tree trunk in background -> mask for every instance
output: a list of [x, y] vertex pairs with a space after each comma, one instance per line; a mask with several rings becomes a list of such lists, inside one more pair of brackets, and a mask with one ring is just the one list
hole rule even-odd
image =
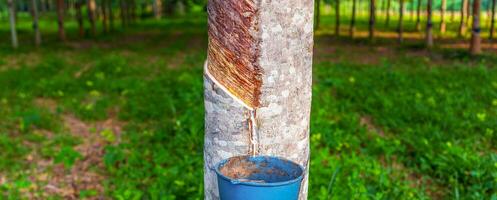
[[349, 32], [350, 37], [353, 38], [355, 34], [355, 30], [356, 16], [356, 8], [357, 0], [352, 0], [352, 14], [350, 23]]
[[404, 0], [399, 0], [399, 13], [398, 30], [398, 39], [399, 43], [402, 43], [403, 41], [403, 23], [404, 7]]
[[495, 12], [496, 4], [496, 0], [492, 0], [491, 9], [491, 20], [490, 29], [489, 38], [491, 41], [492, 42], [494, 34], [495, 29], [494, 25], [495, 27]]
[[335, 0], [336, 5], [335, 6], [335, 35], [338, 36], [340, 35], [340, 0]]
[[417, 8], [416, 21], [416, 25], [415, 27], [417, 31], [420, 31], [421, 29], [421, 4], [422, 0], [417, 0]]
[[101, 0], [101, 4], [102, 18], [102, 24], [104, 32], [104, 33], [108, 33], [108, 14], [107, 10], [108, 11], [107, 7], [108, 3], [106, 2], [109, 0]]
[[298, 163], [305, 167], [306, 171], [300, 193], [300, 200], [307, 199], [307, 190], [309, 159], [309, 130], [311, 99], [313, 37], [313, 20], [314, 0], [259, 1], [255, 0], [210, 0], [208, 6], [208, 32], [209, 38], [208, 57], [204, 73], [205, 129], [204, 156], [204, 183], [206, 200], [219, 199], [216, 174], [214, 170], [214, 165], [224, 159], [240, 155], [269, 155], [283, 157]]
[[414, 0], [412, 0], [410, 3], [410, 8], [411, 6], [410, 13], [410, 20], [414, 20], [414, 15], [415, 11], [414, 13], [415, 7]]
[[83, 4], [83, 0], [76, 0], [75, 6], [76, 12], [76, 18], [78, 25], [79, 35], [80, 37], [84, 37], [85, 34], [84, 29], [82, 9], [81, 8]]
[[114, 31], [114, 16], [112, 6], [114, 5], [112, 4], [113, 0], [107, 0], [108, 6], [107, 4], [108, 11], [109, 21], [110, 31]]
[[466, 25], [465, 21], [466, 9], [467, 11], [466, 7], [468, 6], [468, 0], [463, 0], [461, 1], [460, 18], [460, 23], [458, 36], [461, 37], [463, 37], [466, 31]]
[[57, 6], [58, 24], [58, 34], [59, 40], [63, 41], [67, 41], [66, 40], [64, 25], [64, 9], [65, 5], [64, 0], [57, 0]]
[[390, 19], [390, 12], [391, 4], [391, 0], [387, 0], [386, 15], [386, 21], [385, 26], [388, 27], [389, 27]]
[[455, 15], [456, 11], [455, 13], [456, 7], [456, 0], [454, 0], [451, 5], [451, 16], [450, 20], [452, 23], [455, 19]]
[[441, 0], [442, 2], [441, 1], [440, 13], [441, 17], [440, 28], [440, 33], [443, 35], [445, 33], [446, 29], [445, 14], [446, 10], [446, 0]]
[[120, 0], [120, 13], [121, 23], [123, 28], [126, 28], [128, 24], [127, 19], [127, 9], [126, 0]]
[[376, 13], [375, 0], [370, 0], [369, 13], [369, 39], [372, 41], [374, 39], [375, 31], [375, 17]]
[[16, 8], [14, 0], [7, 0], [9, 15], [10, 28], [11, 32], [12, 47], [17, 50], [18, 46], [17, 32], [16, 25]]
[[162, 16], [162, 1], [160, 0], [154, 0], [153, 3], [153, 7], [154, 15], [156, 19], [160, 19]]
[[39, 18], [38, 9], [37, 0], [31, 0], [31, 9], [33, 20], [33, 30], [35, 34], [35, 44], [37, 47], [41, 45], [41, 35], [39, 27], [38, 18]]
[[433, 33], [432, 12], [432, 0], [427, 0], [427, 15], [426, 32], [426, 44], [428, 48], [431, 48], [433, 45]]
[[471, 12], [472, 14], [471, 10], [471, 6], [472, 4], [471, 0], [467, 0], [466, 9], [466, 26], [470, 27], [468, 26], [470, 26], [470, 22]]
[[471, 41], [470, 48], [470, 53], [473, 55], [477, 55], [481, 53], [481, 46], [480, 27], [480, 0], [473, 0], [473, 7], [472, 12], [473, 16], [472, 31]]
[[95, 0], [87, 0], [87, 9], [88, 19], [90, 23], [90, 31], [92, 36], [96, 36], [96, 32], [95, 17], [96, 5]]

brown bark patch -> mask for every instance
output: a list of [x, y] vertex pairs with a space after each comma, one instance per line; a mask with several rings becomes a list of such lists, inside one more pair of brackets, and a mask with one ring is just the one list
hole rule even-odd
[[254, 35], [257, 31], [257, 20], [256, 16], [257, 10], [253, 0], [211, 0], [208, 7], [209, 17], [209, 26], [208, 65], [207, 67], [210, 74], [231, 93], [240, 99], [249, 106], [254, 108], [259, 106], [259, 101], [261, 82], [261, 69], [257, 63], [259, 51], [257, 48], [259, 41]]

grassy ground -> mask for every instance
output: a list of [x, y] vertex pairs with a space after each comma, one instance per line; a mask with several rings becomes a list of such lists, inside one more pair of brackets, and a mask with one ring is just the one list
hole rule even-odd
[[[69, 41], [65, 44], [57, 43], [55, 31], [44, 32], [44, 48], [31, 48], [32, 37], [27, 18], [20, 25], [21, 50], [13, 51], [9, 48], [8, 33], [5, 20], [0, 23], [0, 78], [0, 199], [53, 199], [110, 197], [117, 199], [202, 199], [202, 154], [203, 132], [202, 68], [206, 55], [205, 16], [181, 18], [160, 21], [145, 21], [110, 35], [101, 35], [96, 38], [78, 38], [74, 24], [68, 24]], [[465, 49], [441, 48], [445, 44], [462, 44], [454, 47], [464, 47], [465, 41], [452, 39], [437, 40], [437, 47], [430, 51], [424, 50], [420, 33], [409, 33], [406, 45], [398, 46], [387, 29], [382, 29], [374, 45], [362, 38], [332, 37], [332, 18], [323, 17], [324, 24], [315, 39], [314, 91], [311, 136], [312, 155], [309, 199], [497, 199], [497, 69], [495, 65], [497, 58], [491, 50], [479, 57], [468, 57]], [[42, 24], [49, 30], [54, 29], [55, 23], [45, 20]], [[363, 36], [367, 21], [363, 19], [359, 25]]]

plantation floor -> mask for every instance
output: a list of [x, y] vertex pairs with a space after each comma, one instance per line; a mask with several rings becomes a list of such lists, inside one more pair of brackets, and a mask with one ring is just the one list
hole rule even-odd
[[[11, 51], [5, 39], [0, 45], [0, 199], [105, 199], [202, 199], [203, 98], [202, 69], [206, 54], [205, 20], [181, 19], [143, 21], [125, 31], [120, 30], [110, 35], [102, 35], [97, 38], [77, 38], [75, 29], [68, 29], [69, 41], [65, 44], [58, 43], [54, 32], [44, 34], [45, 46], [32, 49], [30, 41], [29, 22], [21, 23], [21, 50]], [[335, 38], [328, 33], [331, 28], [325, 26], [316, 35], [311, 140], [310, 199], [497, 199], [497, 56], [490, 51], [479, 57], [469, 57], [464, 49], [444, 48], [424, 49], [416, 33], [402, 46], [397, 45], [394, 38], [384, 37], [371, 44], [363, 39]], [[446, 44], [464, 44], [463, 40], [446, 39], [437, 43], [442, 47]], [[0, 37], [7, 38], [8, 30], [0, 28]]]

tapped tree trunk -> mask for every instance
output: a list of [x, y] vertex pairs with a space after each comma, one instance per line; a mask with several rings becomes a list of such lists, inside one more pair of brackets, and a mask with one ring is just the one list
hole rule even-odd
[[16, 26], [16, 8], [14, 0], [9, 0], [7, 1], [9, 13], [9, 18], [11, 34], [12, 46], [15, 49], [19, 48], [18, 47], [17, 31]]
[[335, 0], [336, 5], [335, 6], [335, 35], [338, 36], [340, 35], [340, 0]]
[[459, 31], [458, 35], [459, 37], [463, 37], [466, 31], [466, 25], [465, 21], [466, 9], [467, 11], [466, 7], [468, 7], [468, 0], [462, 0], [461, 3], [460, 16], [461, 14], [460, 19]]
[[402, 43], [403, 41], [403, 23], [404, 7], [404, 0], [399, 0], [399, 13], [398, 30], [398, 39], [399, 43]]
[[471, 41], [470, 48], [470, 53], [473, 55], [477, 55], [481, 53], [481, 46], [480, 27], [480, 0], [473, 0], [473, 7], [472, 12], [473, 16], [472, 31]]
[[391, 0], [387, 0], [386, 15], [386, 19], [385, 26], [388, 27], [389, 27], [390, 19], [390, 12], [391, 4]]
[[426, 44], [428, 48], [431, 48], [433, 45], [433, 33], [432, 26], [433, 28], [432, 17], [432, 0], [427, 0], [427, 15], [426, 32]]
[[440, 26], [440, 33], [443, 35], [445, 33], [446, 29], [445, 17], [446, 7], [446, 0], [442, 0], [440, 10], [441, 19]]
[[376, 18], [375, 20], [376, 14], [375, 0], [370, 0], [369, 13], [369, 39], [371, 42], [374, 38], [375, 32], [375, 24]]
[[38, 16], [38, 8], [36, 0], [31, 0], [31, 9], [33, 20], [33, 29], [35, 33], [35, 44], [37, 47], [41, 45], [41, 34], [39, 29]]
[[80, 37], [84, 37], [85, 33], [84, 30], [83, 17], [82, 10], [81, 8], [83, 4], [83, 0], [76, 0], [75, 6], [76, 10], [76, 18], [78, 25], [79, 35]]
[[153, 6], [154, 16], [156, 19], [160, 19], [162, 16], [162, 1], [160, 0], [154, 0], [153, 2]]
[[489, 38], [491, 41], [492, 42], [494, 34], [495, 29], [494, 25], [495, 27], [495, 12], [496, 4], [496, 0], [492, 0], [491, 9], [491, 20], [490, 29]]
[[87, 0], [87, 9], [88, 19], [90, 23], [90, 31], [92, 36], [95, 36], [96, 34], [95, 18], [95, 14], [96, 6], [95, 0]]
[[64, 26], [64, 9], [65, 5], [64, 0], [57, 0], [57, 6], [58, 24], [58, 32], [59, 40], [64, 41], [66, 41], [66, 38]]
[[421, 29], [421, 4], [422, 0], [417, 0], [417, 5], [416, 20], [416, 25], [415, 27], [417, 31], [420, 31]]
[[215, 164], [232, 156], [245, 155], [269, 155], [283, 157], [298, 163], [304, 167], [306, 172], [302, 183], [299, 199], [307, 199], [307, 187], [309, 160], [309, 128], [311, 99], [313, 32], [313, 18], [314, 0], [259, 1], [255, 0], [210, 0], [208, 6], [208, 32], [209, 38], [208, 57], [204, 72], [205, 118], [204, 173], [205, 200], [219, 199], [216, 174], [214, 170]]
[[356, 6], [357, 0], [352, 0], [352, 14], [350, 23], [349, 32], [350, 37], [353, 38], [355, 34], [355, 30], [356, 16]]

